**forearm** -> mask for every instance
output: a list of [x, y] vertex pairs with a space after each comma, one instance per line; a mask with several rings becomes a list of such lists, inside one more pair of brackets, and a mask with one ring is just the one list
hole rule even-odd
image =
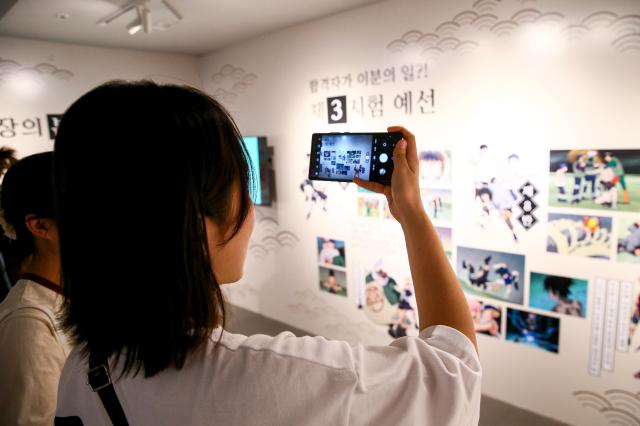
[[419, 315], [421, 330], [433, 325], [446, 325], [456, 329], [464, 334], [476, 345], [475, 333], [473, 324], [464, 294], [452, 269], [441, 244], [438, 234], [423, 209], [417, 209], [415, 214], [406, 217], [402, 224], [405, 238]]

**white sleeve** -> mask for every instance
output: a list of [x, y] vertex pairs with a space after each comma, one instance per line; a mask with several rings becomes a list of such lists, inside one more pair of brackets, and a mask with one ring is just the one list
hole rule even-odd
[[355, 346], [353, 350], [355, 371], [358, 379], [351, 402], [349, 423], [356, 425], [450, 425], [461, 426], [478, 425], [481, 394], [481, 368], [478, 356], [470, 340], [460, 332], [450, 327], [438, 325], [430, 327], [421, 332], [419, 337], [407, 337], [395, 340], [389, 346], [381, 347]]

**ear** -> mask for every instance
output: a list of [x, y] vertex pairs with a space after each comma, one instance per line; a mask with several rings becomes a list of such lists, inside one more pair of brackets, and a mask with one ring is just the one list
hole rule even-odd
[[33, 214], [28, 214], [25, 218], [25, 225], [28, 230], [36, 237], [44, 239], [51, 239], [51, 232], [53, 223], [53, 219], [40, 218]]

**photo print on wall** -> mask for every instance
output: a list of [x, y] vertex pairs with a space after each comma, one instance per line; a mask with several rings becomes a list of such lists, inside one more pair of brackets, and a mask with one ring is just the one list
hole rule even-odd
[[534, 347], [555, 353], [559, 352], [560, 319], [540, 314], [517, 309], [507, 308], [507, 315], [506, 340], [512, 342]]
[[622, 211], [640, 211], [640, 150], [616, 150], [578, 149], [576, 150], [556, 150], [550, 152], [550, 171], [549, 206], [555, 206]]
[[306, 219], [308, 220], [311, 216], [314, 210], [321, 209], [325, 214], [327, 211], [328, 200], [327, 187], [328, 183], [323, 181], [315, 181], [308, 178], [309, 173], [310, 153], [306, 153], [305, 168], [303, 171], [304, 178], [299, 185], [299, 189], [303, 194], [305, 198], [304, 199], [307, 209]]
[[346, 273], [340, 270], [319, 266], [319, 282], [320, 290], [329, 293], [347, 297], [347, 286]]
[[524, 296], [524, 283], [525, 259], [523, 255], [463, 247], [457, 247], [456, 272], [463, 289], [468, 295], [486, 297], [522, 305]]
[[529, 230], [538, 220], [530, 218], [538, 204], [536, 197], [538, 192], [534, 185], [535, 177], [537, 173], [529, 167], [528, 162], [522, 160], [523, 153], [517, 152], [510, 148], [498, 148], [481, 143], [473, 153], [469, 161], [473, 178], [473, 199], [471, 219], [475, 222], [474, 229], [491, 235], [492, 239], [518, 243], [522, 237], [523, 231]]
[[618, 230], [617, 253], [616, 260], [621, 262], [632, 263], [640, 263], [640, 216], [636, 216], [634, 217], [622, 217], [618, 218], [617, 226]]
[[475, 332], [478, 334], [482, 334], [494, 337], [500, 338], [502, 334], [501, 328], [503, 307], [501, 305], [493, 303], [488, 303], [478, 299], [468, 297], [467, 300], [472, 319], [473, 319]]
[[363, 310], [366, 316], [375, 323], [388, 327], [388, 333], [391, 337], [396, 338], [409, 335], [416, 336], [419, 330], [418, 314], [412, 281], [409, 277], [399, 282], [385, 270], [384, 260], [379, 260], [369, 268], [363, 271], [357, 303], [358, 308]]
[[530, 307], [571, 316], [586, 318], [587, 309], [588, 281], [586, 280], [566, 277], [534, 272], [530, 273], [529, 307]]
[[603, 259], [610, 259], [612, 246], [612, 218], [597, 216], [553, 213], [548, 213], [547, 252]]
[[451, 152], [448, 150], [422, 150], [418, 152], [419, 162], [419, 183], [421, 190], [423, 204], [430, 218], [435, 222], [451, 223], [452, 219], [452, 200], [451, 177], [452, 169]]
[[346, 259], [345, 241], [339, 240], [322, 237], [316, 237], [317, 258], [319, 266], [319, 286], [321, 291], [342, 296], [347, 298]]

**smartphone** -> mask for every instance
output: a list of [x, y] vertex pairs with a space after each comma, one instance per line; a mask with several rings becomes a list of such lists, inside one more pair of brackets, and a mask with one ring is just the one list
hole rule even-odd
[[314, 180], [336, 181], [341, 182], [351, 182], [355, 176], [363, 180], [382, 183], [386, 185], [390, 184], [394, 167], [393, 160], [393, 152], [397, 142], [402, 139], [402, 133], [398, 132], [390, 133], [313, 133], [312, 138], [309, 171], [309, 179]]

